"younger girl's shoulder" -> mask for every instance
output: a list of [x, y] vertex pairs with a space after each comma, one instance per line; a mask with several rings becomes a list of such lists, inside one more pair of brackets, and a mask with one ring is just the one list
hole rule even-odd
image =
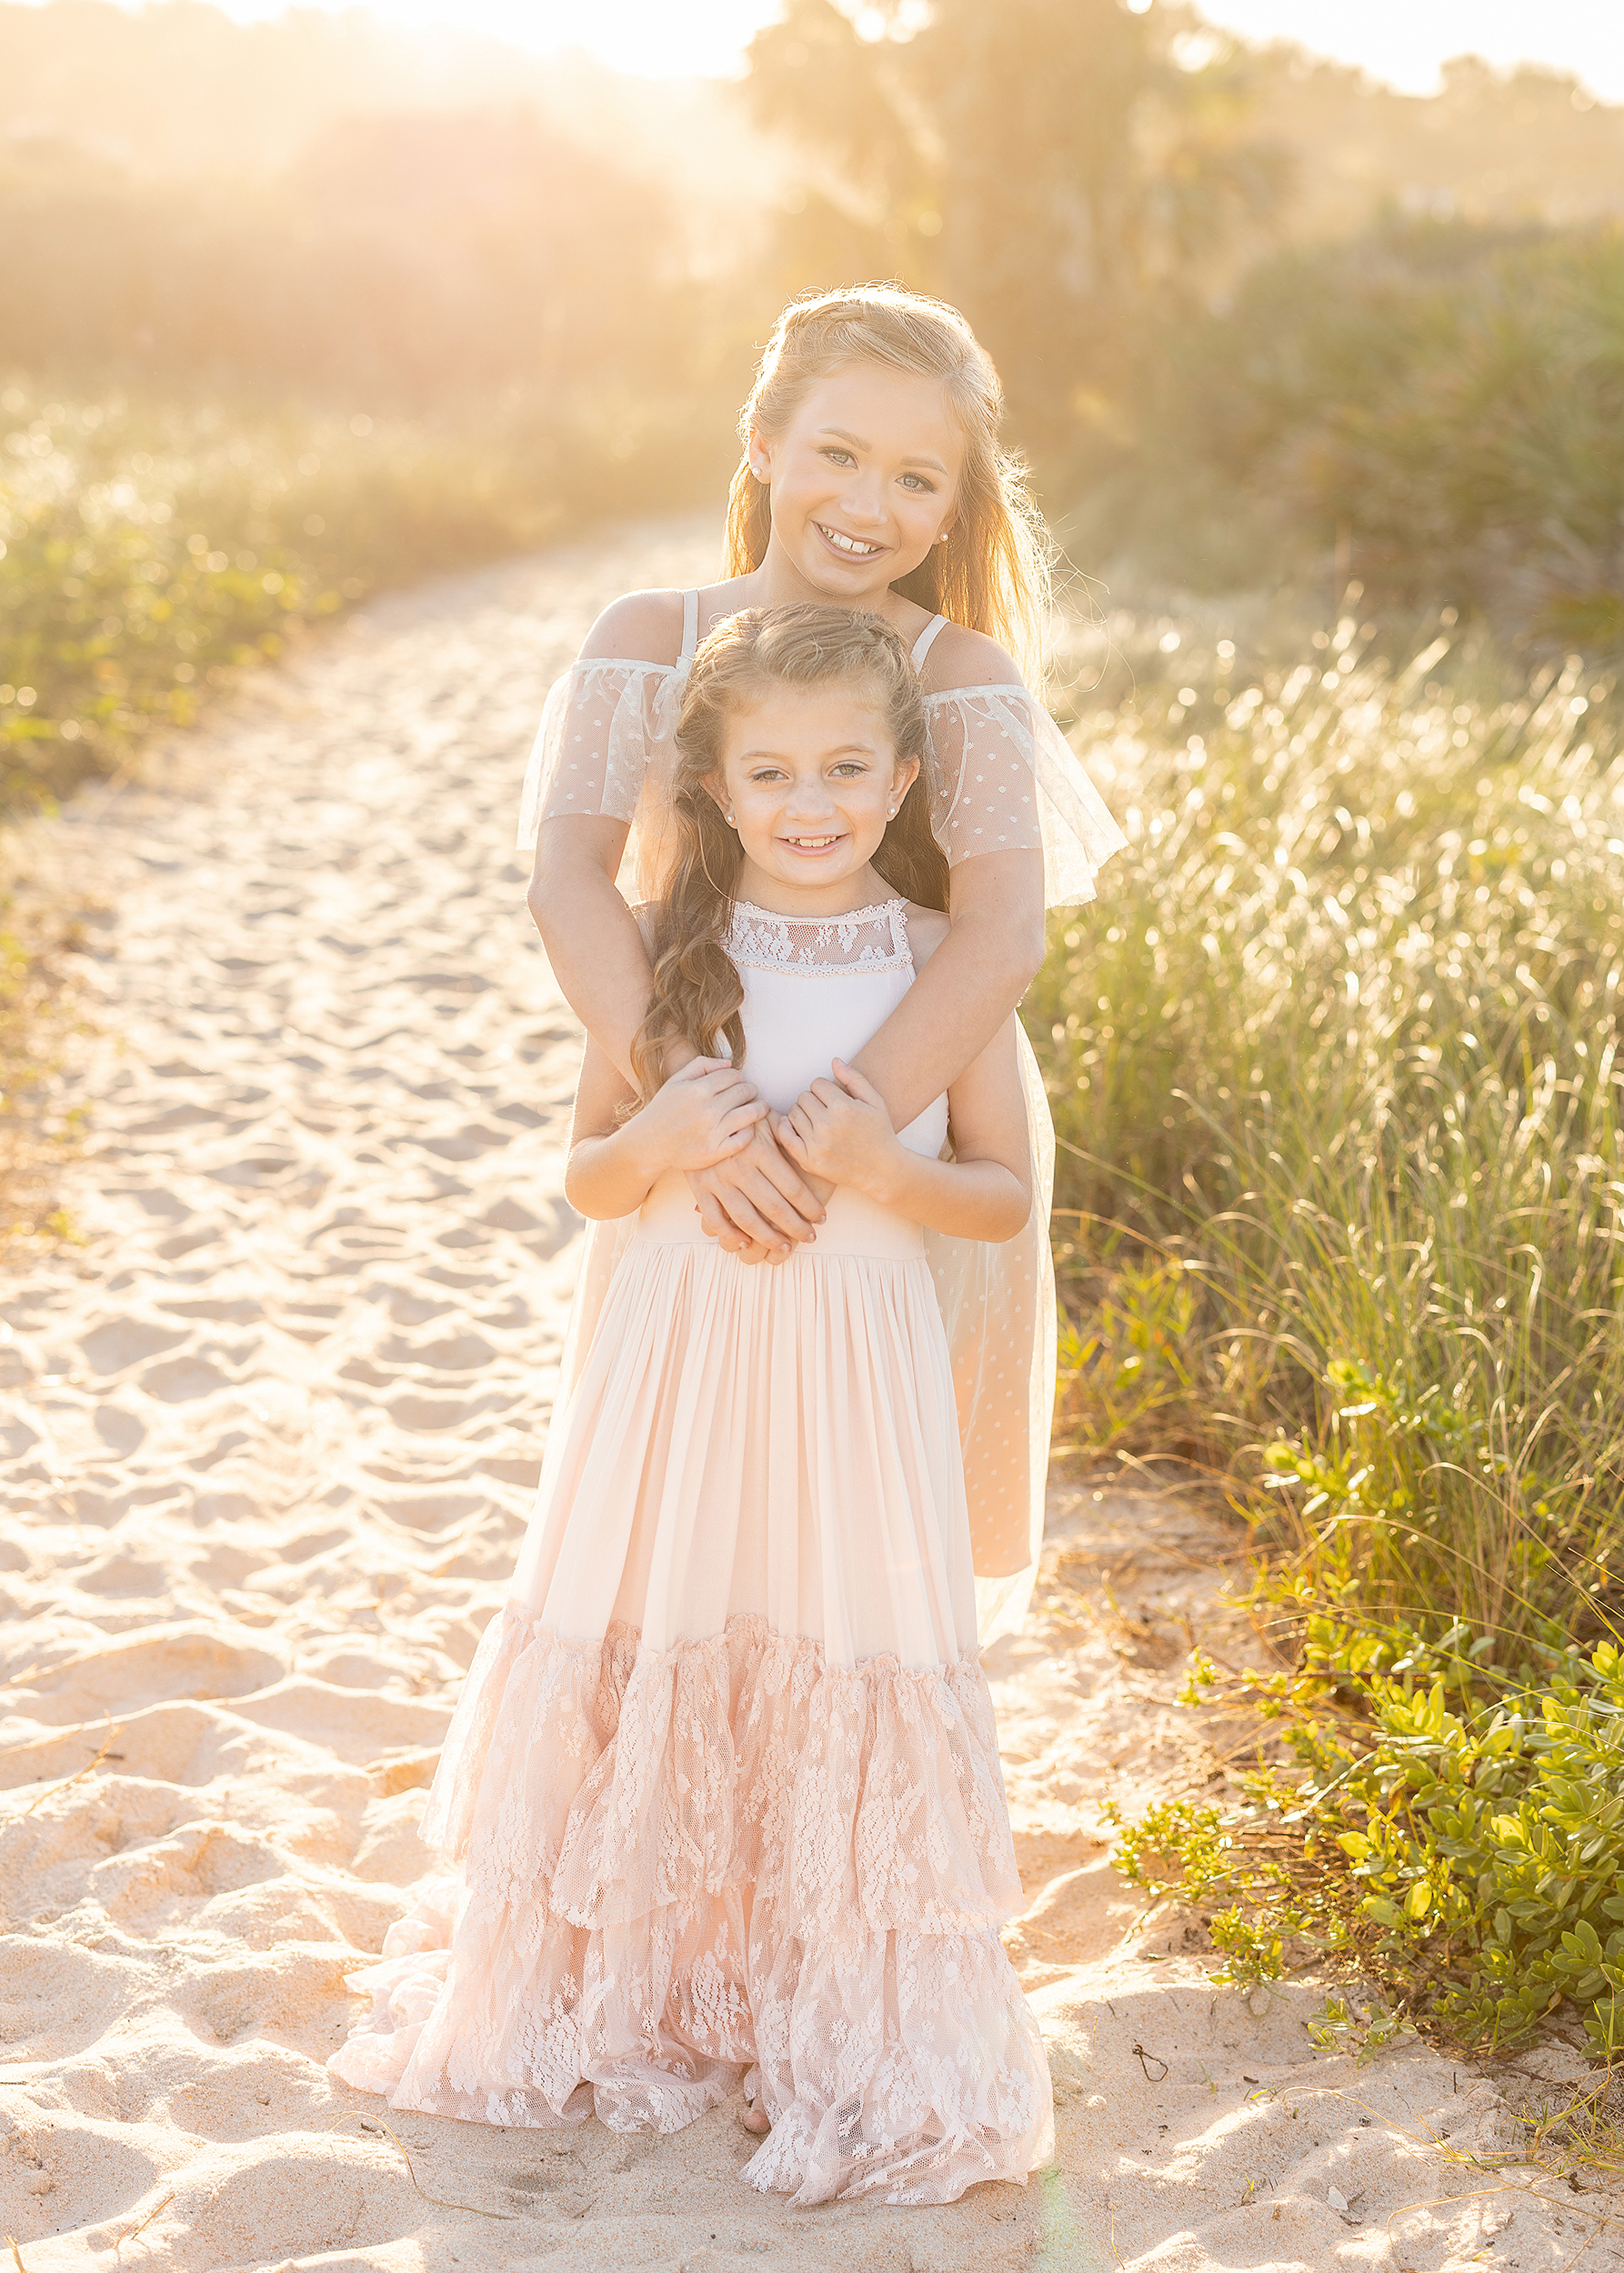
[[677, 590], [652, 589], [629, 593], [612, 602], [596, 618], [580, 649], [581, 661], [623, 661], [668, 666], [677, 664], [681, 650], [684, 594]]
[[945, 624], [933, 641], [926, 656], [919, 683], [926, 696], [961, 689], [1007, 686], [1018, 689], [1023, 683], [1016, 664], [1001, 645], [989, 636], [949, 622]]
[[907, 901], [906, 905], [906, 918], [908, 944], [917, 970], [924, 965], [951, 930], [948, 915], [936, 909]]

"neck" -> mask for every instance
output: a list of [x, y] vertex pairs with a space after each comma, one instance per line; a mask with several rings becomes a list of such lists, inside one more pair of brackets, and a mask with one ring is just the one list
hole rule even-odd
[[775, 535], [759, 566], [741, 579], [741, 606], [752, 607], [776, 607], [804, 602], [848, 606], [854, 611], [877, 614], [899, 629], [905, 628], [917, 606], [892, 590], [889, 583], [878, 582], [868, 591], [847, 587], [837, 594], [823, 590], [810, 581], [780, 547]]
[[818, 886], [797, 886], [761, 869], [747, 856], [740, 865], [735, 886], [735, 896], [769, 913], [787, 916], [831, 917], [897, 896], [869, 863], [841, 878]]

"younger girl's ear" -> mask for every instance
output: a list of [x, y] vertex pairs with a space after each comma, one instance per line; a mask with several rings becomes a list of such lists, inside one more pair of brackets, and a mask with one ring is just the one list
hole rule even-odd
[[920, 771], [920, 761], [917, 757], [897, 758], [895, 764], [891, 802], [898, 808]]
[[702, 786], [714, 801], [719, 812], [726, 817], [731, 803], [725, 781], [719, 775], [712, 775], [703, 777]]

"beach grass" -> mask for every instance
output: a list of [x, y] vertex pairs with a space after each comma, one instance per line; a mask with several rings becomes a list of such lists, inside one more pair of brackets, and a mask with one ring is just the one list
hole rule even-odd
[[550, 542], [604, 515], [687, 501], [673, 467], [710, 462], [671, 443], [684, 429], [685, 406], [550, 403], [514, 390], [424, 418], [391, 418], [278, 405], [139, 399], [115, 389], [79, 397], [18, 380], [0, 390], [0, 815], [48, 806], [88, 774], [125, 766], [154, 729], [192, 722], [206, 696], [244, 668], [284, 656], [291, 637], [367, 594]]
[[[1057, 1249], [1063, 1303], [1061, 1439], [1078, 1449], [1177, 1454], [1206, 1468], [1251, 1529], [1257, 1596], [1295, 1673], [1254, 1698], [1288, 1724], [1296, 1766], [1263, 1775], [1241, 1812], [1155, 1824], [1123, 1850], [1130, 1870], [1172, 1852], [1171, 1891], [1218, 1917], [1235, 1965], [1278, 1971], [1295, 1938], [1340, 1945], [1473, 2040], [1511, 2041], [1564, 1995], [1584, 2008], [1599, 2051], [1624, 2048], [1624, 1853], [1616, 1843], [1618, 1638], [1624, 1614], [1624, 1178], [1619, 1016], [1624, 980], [1624, 775], [1614, 683], [1571, 656], [1524, 679], [1446, 624], [1406, 661], [1350, 614], [1322, 631], [1298, 663], [1250, 668], [1239, 644], [1178, 623], [1120, 624], [1073, 666], [1111, 673], [1128, 691], [1107, 708], [1080, 700], [1076, 736], [1130, 836], [1093, 907], [1061, 916], [1026, 1016], [1046, 1066], [1058, 1141]], [[1298, 1865], [1258, 1867], [1272, 1842]]]

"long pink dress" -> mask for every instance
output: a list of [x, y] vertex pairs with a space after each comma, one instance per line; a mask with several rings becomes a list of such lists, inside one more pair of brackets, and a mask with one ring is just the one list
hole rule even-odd
[[[807, 2203], [876, 2191], [893, 2203], [948, 2202], [979, 2179], [1023, 2179], [1052, 2154], [1052, 2101], [1043, 2043], [997, 1935], [1021, 1904], [988, 1692], [977, 1654], [975, 1581], [951, 1362], [920, 1227], [848, 1190], [837, 1191], [817, 1240], [777, 1267], [749, 1267], [704, 1237], [684, 1177], [657, 1184], [615, 1263], [589, 1347], [553, 1422], [534, 1514], [506, 1606], [483, 1637], [426, 1809], [422, 1836], [460, 1864], [386, 1939], [384, 1960], [355, 1977], [375, 2010], [329, 2065], [399, 2107], [506, 2125], [570, 2124], [594, 2111], [612, 2128], [677, 2129], [725, 2098], [754, 2067], [772, 2128], [743, 2176]], [[777, 1108], [870, 1038], [913, 980], [903, 901], [817, 923], [737, 907], [729, 943], [745, 987], [746, 1073]], [[904, 1143], [934, 1157], [947, 1134], [945, 1097], [903, 1132]]]

